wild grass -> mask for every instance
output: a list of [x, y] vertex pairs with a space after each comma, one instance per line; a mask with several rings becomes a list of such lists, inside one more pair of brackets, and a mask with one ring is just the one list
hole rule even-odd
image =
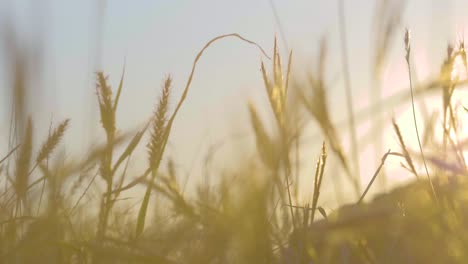
[[419, 134], [419, 131], [416, 119], [416, 113], [414, 99], [413, 91], [413, 87], [411, 69], [410, 57], [411, 55], [411, 48], [410, 33], [408, 29], [406, 29], [405, 34], [404, 41], [406, 54], [405, 56], [406, 62], [408, 69], [408, 73], [410, 85], [411, 98], [413, 118], [415, 131], [417, 139], [420, 152], [423, 162], [426, 174], [433, 193], [434, 199], [438, 202], [437, 194], [436, 194], [432, 181], [431, 177], [430, 177], [426, 161]]
[[[16, 77], [11, 88], [14, 121], [10, 124], [9, 149], [1, 149], [0, 174], [3, 186], [0, 195], [0, 263], [333, 263], [466, 263], [468, 245], [466, 179], [468, 172], [463, 155], [466, 147], [466, 138], [459, 138], [463, 116], [458, 116], [452, 99], [455, 91], [467, 83], [452, 76], [454, 60], [459, 57], [467, 66], [463, 41], [457, 48], [450, 47], [440, 75], [425, 85], [414, 84], [411, 72], [411, 42], [406, 32], [403, 60], [407, 63], [410, 85], [403, 95], [396, 95], [398, 103], [411, 105], [419, 147], [418, 151], [410, 149], [406, 141], [409, 131], [402, 130], [395, 119], [385, 121], [395, 132], [400, 149], [383, 152], [368, 183], [361, 184], [358, 164], [362, 145], [356, 134], [356, 128], [368, 111], [354, 113], [349, 76], [352, 72], [351, 62], [347, 62], [345, 30], [343, 26], [343, 70], [348, 108], [346, 122], [352, 131], [349, 151], [343, 147], [342, 125], [333, 119], [332, 111], [340, 109], [330, 101], [327, 74], [327, 41], [321, 41], [316, 70], [308, 72], [307, 82], [294, 78], [293, 51], [286, 53], [288, 63], [284, 63], [275, 37], [271, 56], [258, 44], [236, 33], [218, 36], [207, 42], [196, 56], [180, 98], [174, 103], [173, 93], [178, 87], [170, 76], [164, 77], [159, 97], [143, 127], [130, 131], [119, 131], [117, 111], [124, 91], [125, 66], [115, 91], [104, 72], [96, 72], [96, 95], [104, 141], [91, 147], [85, 156], [73, 159], [63, 153], [68, 148], [63, 139], [73, 124], [73, 119], [65, 119], [49, 130], [47, 138], [37, 147], [35, 120], [29, 115], [25, 102], [31, 88], [26, 85], [24, 71], [28, 61], [17, 51], [10, 64]], [[253, 153], [243, 153], [235, 168], [205, 171], [203, 177], [217, 176], [216, 181], [196, 185], [193, 192], [184, 191], [181, 173], [166, 150], [178, 114], [187, 99], [198, 62], [213, 43], [227, 38], [236, 39], [257, 49], [262, 59], [259, 68], [268, 102], [268, 116], [260, 114], [259, 105], [247, 103], [250, 120], [251, 136], [255, 143]], [[388, 159], [398, 160], [414, 180], [389, 192], [369, 197], [369, 191], [382, 173]], [[440, 128], [435, 120], [426, 122], [422, 139], [417, 125], [415, 104], [426, 92], [438, 91], [442, 99], [442, 123]], [[398, 16], [390, 14], [381, 26], [384, 32], [378, 38], [374, 74], [378, 75], [385, 62], [387, 50], [396, 31]], [[339, 175], [347, 177], [347, 187], [354, 192], [348, 203], [332, 210], [325, 205], [326, 183], [336, 183]], [[303, 154], [305, 146], [300, 140], [310, 123], [321, 131], [316, 140], [323, 143], [315, 158]], [[136, 171], [129, 169], [132, 159], [146, 139], [147, 164]], [[299, 179], [311, 178], [310, 195], [299, 195]], [[305, 175], [301, 156], [316, 164], [311, 176]], [[129, 190], [139, 190], [141, 198], [129, 199], [125, 194]], [[372, 100], [378, 105], [380, 95], [377, 91]], [[436, 139], [434, 135], [441, 128], [442, 140]], [[427, 177], [419, 177], [422, 163]], [[337, 174], [330, 173], [335, 166]]]

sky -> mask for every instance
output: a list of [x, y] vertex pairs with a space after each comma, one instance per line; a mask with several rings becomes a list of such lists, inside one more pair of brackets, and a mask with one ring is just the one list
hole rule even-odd
[[[39, 66], [34, 70], [33, 113], [41, 122], [37, 122], [38, 134], [46, 135], [51, 117], [55, 123], [65, 118], [73, 119], [67, 139], [78, 150], [84, 150], [88, 144], [103, 137], [99, 127], [94, 85], [95, 81], [94, 72], [101, 70], [108, 74], [113, 88], [117, 86], [125, 64], [125, 82], [117, 120], [120, 130], [125, 131], [140, 126], [153, 112], [163, 80], [170, 74], [174, 80], [173, 107], [184, 87], [195, 56], [207, 41], [220, 34], [237, 33], [259, 44], [271, 54], [274, 36], [278, 36], [280, 51], [285, 59], [288, 49], [294, 50], [293, 72], [301, 75], [315, 65], [320, 41], [325, 36], [330, 52], [327, 71], [334, 84], [329, 92], [336, 110], [332, 114], [335, 121], [345, 118], [345, 101], [338, 26], [338, 0], [327, 1], [317, 0], [250, 0], [224, 1], [216, 0], [186, 1], [140, 0], [136, 1], [114, 0], [101, 1], [93, 0], [70, 1], [56, 0], [31, 1], [21, 0], [0, 0], [0, 32], [4, 32], [7, 24], [13, 25], [22, 46], [35, 49], [41, 59]], [[232, 136], [249, 132], [247, 106], [249, 100], [267, 109], [267, 102], [260, 71], [260, 61], [269, 62], [256, 48], [233, 38], [223, 40], [210, 47], [201, 59], [187, 100], [175, 122], [169, 148], [184, 171], [191, 171], [195, 163], [200, 163], [207, 146]], [[468, 2], [460, 0], [410, 0], [405, 8], [400, 35], [403, 40], [403, 25], [411, 29], [416, 76], [421, 79], [437, 72], [445, 54], [447, 41], [455, 42], [459, 37], [467, 34], [468, 16], [462, 12], [468, 9]], [[356, 109], [364, 108], [369, 102], [370, 77], [374, 36], [373, 23], [376, 1], [368, 0], [345, 1], [346, 27], [354, 104]], [[383, 74], [383, 95], [389, 95], [407, 86], [402, 40], [394, 44]], [[4, 49], [0, 49], [0, 68], [1, 104], [9, 105], [7, 54]], [[8, 106], [0, 109], [0, 134], [3, 139], [8, 132]], [[310, 161], [318, 156], [321, 139], [310, 145]], [[362, 174], [371, 175], [372, 168], [365, 168]], [[277, 20], [272, 6], [276, 7]], [[91, 126], [89, 120], [93, 120], [95, 126]]]

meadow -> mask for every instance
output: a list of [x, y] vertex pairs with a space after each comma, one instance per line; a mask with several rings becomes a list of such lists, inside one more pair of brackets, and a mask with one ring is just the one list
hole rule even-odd
[[[354, 110], [350, 80], [352, 68], [347, 60], [346, 33], [341, 27], [344, 85], [342, 94], [346, 99], [346, 119], [344, 125], [331, 118], [336, 108], [328, 94], [330, 85], [326, 75], [329, 51], [325, 38], [321, 41], [314, 68], [309, 71], [305, 79], [293, 78], [295, 52], [280, 54], [281, 41], [274, 39], [271, 51], [237, 33], [221, 35], [207, 41], [194, 58], [191, 70], [184, 85], [176, 87], [170, 75], [163, 79], [158, 100], [142, 126], [129, 131], [120, 131], [117, 112], [124, 98], [125, 67], [121, 76], [109, 76], [104, 72], [95, 73], [95, 92], [103, 141], [89, 146], [87, 154], [78, 159], [68, 157], [63, 137], [73, 128], [73, 118], [51, 123], [47, 138], [38, 138], [34, 127], [39, 120], [32, 119], [25, 101], [32, 89], [25, 74], [27, 61], [20, 52], [11, 51], [12, 57], [8, 64], [14, 78], [10, 90], [12, 99], [11, 122], [1, 127], [8, 127], [8, 148], [0, 148], [0, 263], [466, 263], [468, 259], [468, 201], [465, 152], [468, 142], [462, 126], [468, 109], [454, 100], [454, 94], [466, 87], [467, 59], [464, 40], [448, 46], [438, 75], [424, 83], [414, 84], [410, 30], [400, 31], [399, 11], [384, 14], [380, 26], [373, 68], [375, 88], [372, 107], [362, 112]], [[210, 156], [206, 158], [206, 179], [191, 187], [193, 192], [184, 192], [183, 177], [166, 153], [172, 130], [181, 110], [192, 93], [191, 86], [199, 62], [211, 47], [228, 41], [239, 42], [257, 51], [262, 60], [259, 74], [268, 103], [268, 118], [261, 114], [258, 105], [247, 101], [250, 135], [255, 145], [252, 152], [239, 154], [234, 167], [209, 171]], [[399, 144], [399, 149], [386, 149], [378, 128], [374, 131], [375, 147], [380, 153], [377, 164], [367, 163], [374, 173], [365, 183], [359, 166], [363, 137], [358, 134], [357, 125], [369, 120], [375, 127], [390, 126]], [[401, 49], [401, 59], [407, 67], [407, 90], [390, 98], [382, 98], [379, 78], [389, 47], [394, 41]], [[323, 147], [314, 149], [313, 174], [304, 176], [301, 170], [303, 135], [311, 122], [321, 130], [317, 139]], [[368, 193], [380, 183], [385, 184], [384, 168], [388, 159], [397, 160], [412, 181], [372, 196]], [[331, 209], [322, 205], [324, 177], [339, 177], [345, 180], [325, 179], [338, 185], [345, 184], [350, 194], [345, 203]], [[414, 123], [401, 127], [395, 119], [384, 117], [385, 103], [410, 105]], [[441, 103], [435, 112], [419, 120], [420, 98], [437, 95]], [[136, 171], [128, 169], [137, 151], [144, 153], [146, 166]], [[312, 178], [313, 185], [306, 187], [311, 199], [304, 202], [300, 177]], [[406, 138], [416, 133], [418, 149], [409, 148]], [[92, 188], [100, 193], [91, 203], [84, 199]], [[139, 199], [128, 199], [127, 192], [138, 190]], [[173, 96], [175, 88], [182, 91], [180, 98]], [[112, 79], [119, 80], [116, 88], [109, 85]], [[343, 187], [335, 185], [337, 196]], [[343, 126], [350, 131], [345, 139]]]

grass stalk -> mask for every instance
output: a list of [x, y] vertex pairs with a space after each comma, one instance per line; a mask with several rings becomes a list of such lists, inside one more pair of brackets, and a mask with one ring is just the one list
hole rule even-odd
[[339, 10], [339, 23], [341, 46], [341, 53], [342, 63], [345, 81], [346, 105], [347, 106], [348, 120], [350, 131], [350, 136], [349, 138], [351, 146], [351, 155], [353, 160], [354, 166], [354, 176], [360, 187], [360, 176], [359, 153], [357, 138], [353, 104], [352, 99], [353, 99], [349, 67], [348, 54], [348, 48], [346, 32], [346, 26], [344, 4], [344, 0], [339, 0], [338, 8]]
[[430, 177], [427, 165], [422, 146], [419, 134], [416, 118], [416, 113], [414, 100], [413, 89], [412, 77], [411, 70], [410, 56], [411, 50], [410, 33], [408, 29], [406, 29], [405, 36], [404, 40], [406, 53], [405, 57], [408, 71], [408, 75], [409, 79], [411, 95], [411, 100], [413, 119], [416, 134], [420, 152], [423, 162], [426, 174], [431, 188], [434, 200], [438, 203], [438, 199], [433, 185], [431, 177]]
[[[172, 128], [173, 123], [187, 96], [192, 83], [192, 82], [197, 65], [204, 52], [214, 43], [222, 39], [232, 37], [240, 39], [242, 41], [255, 46], [262, 52], [265, 57], [270, 58], [259, 44], [247, 39], [240, 35], [236, 33], [227, 34], [218, 36], [212, 39], [205, 44], [203, 48], [199, 51], [194, 60], [191, 71], [182, 94], [178, 102], [174, 111], [168, 120], [164, 128], [164, 132], [162, 135], [162, 139], [160, 144], [159, 153], [160, 157], [156, 158], [160, 161], [165, 150], [166, 145]], [[151, 181], [147, 188], [143, 202], [140, 208], [138, 217], [137, 224], [136, 232], [137, 236], [142, 232], [144, 228], [144, 224], [146, 217], [147, 208], [149, 203], [149, 199], [151, 192], [153, 182]], [[153, 180], [156, 175], [159, 168], [159, 162], [153, 165], [150, 169], [145, 172], [145, 175], [152, 173]]]
[[380, 171], [385, 163], [386, 160], [389, 154], [390, 156], [391, 152], [389, 149], [388, 152], [382, 157], [381, 162], [374, 174], [366, 188], [360, 197], [357, 203], [358, 204], [362, 203], [362, 202], [376, 178], [379, 174]]
[[317, 209], [318, 201], [320, 195], [320, 191], [322, 183], [325, 165], [326, 164], [327, 154], [325, 146], [325, 141], [322, 146], [322, 152], [320, 157], [316, 165], [315, 179], [314, 182], [313, 197], [311, 213], [312, 213], [310, 221], [311, 223], [314, 221], [315, 217], [315, 213]]

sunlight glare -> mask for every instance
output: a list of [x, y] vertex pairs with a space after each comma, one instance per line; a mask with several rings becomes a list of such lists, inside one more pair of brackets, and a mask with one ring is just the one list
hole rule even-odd
[[459, 54], [454, 58], [452, 71], [451, 74], [451, 80], [454, 81], [458, 80], [459, 81], [468, 79], [467, 78], [467, 70], [464, 64], [462, 56]]

